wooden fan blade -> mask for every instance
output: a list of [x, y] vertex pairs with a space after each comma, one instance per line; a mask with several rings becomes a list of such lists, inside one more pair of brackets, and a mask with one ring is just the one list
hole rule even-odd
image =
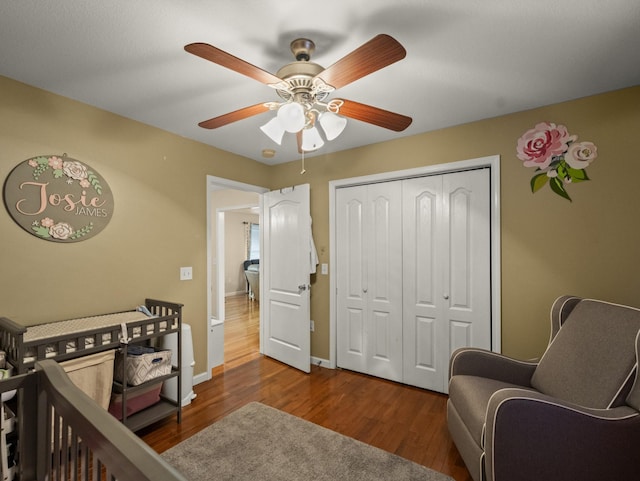
[[399, 132], [405, 130], [411, 123], [413, 118], [371, 106], [348, 100], [340, 99], [344, 102], [337, 114], [347, 117], [362, 121], [385, 128]]
[[327, 84], [337, 89], [341, 88], [350, 83], [402, 59], [406, 56], [406, 51], [402, 45], [391, 36], [384, 34], [380, 34], [375, 37], [338, 61], [326, 69], [316, 76], [320, 78]]
[[270, 73], [224, 51], [205, 43], [193, 43], [185, 46], [184, 49], [188, 52], [251, 78], [268, 85], [281, 82], [281, 79]]
[[270, 110], [264, 103], [261, 103], [234, 111], [199, 123], [198, 126], [209, 129], [214, 129], [236, 121], [244, 119]]

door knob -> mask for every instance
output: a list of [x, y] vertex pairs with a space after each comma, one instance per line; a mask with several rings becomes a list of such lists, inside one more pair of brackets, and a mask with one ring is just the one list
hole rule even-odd
[[449, 295], [448, 294], [444, 294], [443, 297], [446, 301], [447, 300], [449, 299]]
[[307, 289], [307, 285], [303, 284], [302, 284], [298, 286], [299, 291], [305, 291]]

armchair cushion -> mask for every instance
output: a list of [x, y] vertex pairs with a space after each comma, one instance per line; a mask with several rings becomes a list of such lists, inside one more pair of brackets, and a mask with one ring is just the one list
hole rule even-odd
[[531, 382], [531, 378], [537, 366], [537, 362], [530, 362], [514, 359], [497, 353], [482, 349], [476, 348], [459, 348], [452, 355], [449, 369], [451, 377], [459, 375], [486, 377], [503, 382], [520, 386], [530, 386]]
[[501, 381], [473, 376], [459, 375], [455, 375], [451, 380], [449, 387], [449, 398], [455, 405], [462, 422], [465, 424], [475, 442], [480, 446], [484, 446], [484, 428], [487, 406], [492, 395], [501, 389], [510, 388], [519, 388], [523, 387]]
[[604, 409], [624, 404], [625, 396], [629, 393], [623, 391], [624, 386], [629, 386], [636, 364], [635, 340], [640, 327], [640, 312], [633, 308], [595, 300], [582, 299], [574, 308], [542, 357], [532, 377], [531, 385], [542, 393], [586, 407]]

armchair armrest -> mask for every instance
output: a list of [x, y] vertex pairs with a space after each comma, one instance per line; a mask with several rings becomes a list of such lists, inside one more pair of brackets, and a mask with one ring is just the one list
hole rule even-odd
[[531, 378], [537, 366], [537, 363], [517, 360], [491, 351], [475, 348], [462, 348], [455, 351], [452, 355], [450, 361], [450, 377], [456, 375], [466, 375], [483, 377], [521, 386], [529, 387]]
[[522, 389], [510, 388], [498, 391], [491, 398], [488, 404], [485, 431], [485, 467], [488, 481], [522, 481], [534, 479], [549, 481], [601, 481], [605, 479], [634, 479], [640, 471], [640, 460], [635, 449], [640, 443], [640, 413], [627, 405], [611, 409], [589, 409], [538, 393]]

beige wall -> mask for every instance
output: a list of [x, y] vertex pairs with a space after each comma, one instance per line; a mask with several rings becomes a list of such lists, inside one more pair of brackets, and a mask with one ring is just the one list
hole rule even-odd
[[[28, 234], [14, 223], [4, 208], [0, 209], [0, 314], [27, 325], [55, 320], [133, 308], [149, 297], [184, 303], [184, 321], [192, 325], [197, 374], [206, 370], [207, 310], [206, 299], [206, 175], [212, 175], [257, 185], [269, 178], [269, 168], [261, 163], [227, 153], [139, 123], [0, 77], [0, 178], [4, 180], [14, 166], [32, 156], [64, 153], [93, 167], [109, 182], [116, 203], [113, 217], [106, 229], [90, 240], [69, 244], [47, 242]], [[193, 281], [179, 281], [180, 266], [193, 266]]]
[[259, 224], [259, 216], [255, 215], [231, 211], [225, 214], [225, 294], [228, 295], [247, 291], [247, 281], [244, 273], [243, 262], [247, 259], [245, 243], [245, 222]]
[[[637, 249], [640, 244], [640, 232], [633, 212], [640, 199], [637, 184], [640, 168], [636, 145], [640, 124], [640, 87], [623, 90], [338, 153], [306, 159], [306, 174], [301, 175], [299, 162], [269, 167], [0, 77], [0, 176], [3, 180], [17, 163], [39, 154], [65, 153], [96, 168], [111, 185], [117, 207], [108, 228], [94, 238], [74, 244], [57, 244], [36, 239], [14, 224], [4, 208], [0, 213], [2, 283], [0, 287], [0, 314], [26, 324], [129, 308], [151, 296], [185, 303], [185, 321], [193, 325], [197, 374], [206, 370], [206, 174], [256, 185], [268, 185], [273, 188], [302, 183], [311, 184], [311, 212], [320, 262], [329, 263], [328, 182], [332, 180], [499, 154], [501, 158], [503, 352], [524, 359], [539, 355], [548, 339], [548, 309], [555, 296], [566, 293], [603, 298], [640, 307]], [[533, 195], [528, 187], [533, 170], [524, 168], [515, 155], [516, 140], [524, 131], [545, 120], [566, 125], [571, 133], [597, 144], [600, 157], [587, 169], [592, 181], [569, 187], [572, 203], [558, 197], [547, 188]], [[329, 277], [317, 274], [313, 278], [312, 314], [316, 329], [312, 336], [312, 355], [329, 358]], [[194, 266], [194, 281], [178, 281], [179, 266]]]
[[[640, 285], [639, 264], [640, 228], [635, 210], [640, 202], [640, 161], [637, 145], [640, 123], [640, 86], [588, 98], [472, 123], [330, 155], [306, 159], [306, 174], [301, 175], [299, 162], [272, 167], [278, 183], [274, 188], [307, 182], [311, 184], [311, 208], [314, 236], [321, 263], [329, 263], [328, 182], [332, 180], [482, 157], [496, 154], [501, 156], [502, 284], [502, 345], [504, 354], [526, 359], [539, 356], [546, 345], [549, 333], [549, 307], [557, 296], [568, 293], [583, 296], [596, 297], [640, 307]], [[600, 157], [586, 169], [591, 181], [567, 187], [574, 202], [569, 202], [552, 193], [548, 187], [532, 195], [529, 184], [534, 169], [524, 168], [516, 156], [516, 141], [526, 131], [542, 120], [566, 125], [570, 133], [596, 143]], [[312, 335], [312, 353], [321, 358], [329, 358], [329, 277], [316, 274], [312, 280], [312, 317], [315, 322], [315, 331]]]

